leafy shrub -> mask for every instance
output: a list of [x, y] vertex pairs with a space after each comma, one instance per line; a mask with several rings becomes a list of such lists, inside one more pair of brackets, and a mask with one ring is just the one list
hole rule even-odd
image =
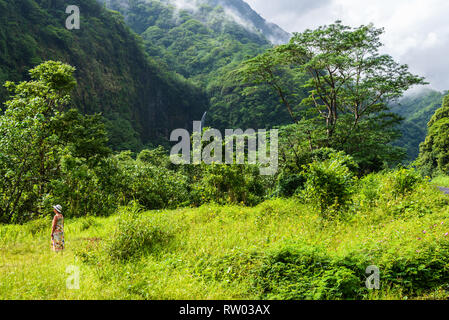
[[44, 217], [42, 218], [36, 219], [31, 221], [26, 224], [26, 230], [33, 236], [34, 236], [48, 230], [48, 234], [50, 234], [51, 228], [51, 221], [52, 221], [50, 217]]
[[290, 197], [294, 195], [297, 191], [303, 189], [306, 181], [306, 177], [303, 173], [293, 174], [289, 174], [282, 172], [278, 177], [277, 181], [277, 185], [275, 195], [281, 197]]
[[166, 230], [163, 230], [159, 227], [152, 224], [150, 219], [140, 216], [140, 211], [134, 207], [134, 208], [125, 210], [120, 216], [114, 233], [110, 239], [106, 243], [103, 249], [105, 254], [115, 261], [125, 261], [137, 256], [150, 252], [158, 245], [166, 244], [172, 237], [171, 233]]
[[262, 179], [256, 166], [242, 165], [221, 165], [217, 164], [207, 165], [203, 164], [201, 175], [193, 186], [192, 194], [193, 202], [197, 205], [205, 203], [214, 202], [220, 204], [238, 204], [242, 203], [246, 205], [252, 206], [256, 205], [262, 201], [265, 191], [263, 186]]
[[420, 174], [414, 169], [403, 169], [405, 168], [394, 171], [390, 176], [390, 180], [392, 188], [393, 195], [397, 196], [403, 196], [410, 192], [414, 191], [419, 184], [424, 182], [424, 181]]
[[432, 180], [432, 183], [438, 186], [449, 188], [449, 176], [441, 175], [440, 175], [436, 177]]
[[449, 246], [447, 241], [438, 241], [413, 253], [411, 256], [404, 255], [399, 260], [394, 257], [388, 257], [392, 260], [384, 262], [382, 280], [401, 287], [404, 292], [412, 294], [420, 294], [421, 291], [437, 287], [449, 282]]
[[[382, 219], [386, 217], [385, 213], [389, 213], [396, 217], [408, 218], [416, 216], [421, 217], [431, 213], [437, 208], [442, 208], [449, 202], [449, 198], [444, 196], [439, 192], [431, 184], [421, 177], [417, 170], [400, 168], [396, 170], [371, 174], [359, 180], [357, 187], [357, 193], [354, 195], [353, 200], [359, 210], [368, 209], [367, 213], [380, 212], [384, 214], [377, 218]], [[373, 212], [373, 208], [378, 209]]]
[[380, 196], [380, 190], [382, 174], [369, 174], [358, 181], [357, 188], [357, 197], [359, 198], [362, 205], [366, 205], [370, 207], [374, 205]]
[[310, 156], [311, 162], [324, 162], [324, 161], [337, 159], [353, 173], [356, 173], [358, 170], [358, 165], [355, 161], [352, 156], [347, 155], [345, 152], [336, 150], [331, 148], [320, 148], [310, 152]]
[[110, 215], [118, 208], [119, 202], [118, 191], [113, 189], [119, 184], [119, 176], [118, 167], [112, 163], [110, 159], [102, 161], [95, 167], [92, 168], [85, 164], [83, 159], [73, 157], [69, 154], [62, 156], [61, 163], [61, 178], [51, 181], [51, 185], [52, 193], [43, 198], [43, 207], [50, 207], [55, 203], [63, 204], [65, 217], [80, 217], [88, 215], [101, 216], [106, 216]]
[[324, 217], [328, 217], [334, 213], [341, 211], [347, 207], [355, 190], [354, 187], [355, 178], [351, 172], [345, 164], [351, 157], [338, 153], [330, 159], [323, 162], [313, 162], [306, 167], [305, 175], [307, 179], [304, 189], [301, 194], [303, 198], [317, 208]]
[[363, 286], [363, 280], [364, 272], [360, 273], [341, 262], [337, 262], [328, 257], [321, 248], [310, 246], [301, 246], [297, 244], [287, 244], [271, 251], [261, 267], [256, 273], [255, 284], [261, 291], [261, 299], [298, 300], [337, 299], [353, 299], [359, 297]]
[[122, 180], [117, 187], [117, 192], [122, 195], [122, 204], [126, 205], [131, 201], [136, 200], [146, 209], [150, 210], [155, 209], [174, 208], [185, 205], [189, 203], [189, 192], [188, 188], [187, 177], [181, 173], [175, 172], [163, 167], [157, 167], [143, 160], [143, 156], [141, 154], [141, 160], [136, 161], [127, 153], [123, 153], [117, 157], [118, 159]]
[[137, 157], [137, 161], [138, 161], [152, 165], [158, 167], [169, 168], [173, 166], [170, 160], [170, 158], [167, 151], [161, 146], [160, 146], [155, 149], [149, 150], [147, 149], [140, 152]]
[[390, 288], [400, 289], [403, 295], [418, 296], [433, 289], [438, 288], [449, 281], [449, 246], [446, 241], [439, 240], [431, 243], [423, 243], [419, 250], [410, 250], [410, 248], [401, 248], [400, 260], [393, 247], [388, 250], [375, 252], [369, 246], [353, 251], [347, 252], [343, 255], [332, 255], [323, 248], [295, 242], [284, 243], [269, 251], [261, 266], [254, 273], [254, 283], [262, 299], [299, 300], [318, 299], [360, 299], [369, 296], [369, 292], [365, 286], [366, 275], [365, 271], [367, 266], [376, 264], [380, 271], [381, 289]]

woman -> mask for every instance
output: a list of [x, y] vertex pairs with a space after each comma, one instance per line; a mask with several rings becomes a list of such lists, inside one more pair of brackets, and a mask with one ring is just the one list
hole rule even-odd
[[58, 252], [59, 252], [63, 250], [65, 245], [64, 238], [64, 219], [62, 213], [62, 209], [61, 205], [57, 205], [53, 207], [55, 215], [53, 219], [51, 236], [52, 242], [52, 247], [53, 251]]

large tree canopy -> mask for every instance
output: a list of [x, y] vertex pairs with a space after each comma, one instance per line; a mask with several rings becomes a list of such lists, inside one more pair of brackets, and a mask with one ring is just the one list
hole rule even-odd
[[[99, 115], [83, 116], [75, 109], [67, 110], [71, 99], [70, 95], [76, 84], [73, 74], [75, 69], [69, 65], [53, 61], [48, 61], [29, 71], [32, 80], [19, 83], [8, 82], [4, 85], [12, 93], [12, 98], [4, 104], [6, 108], [4, 114], [0, 116], [0, 174], [2, 178], [0, 182], [0, 222], [19, 222], [27, 219], [24, 213], [37, 215], [42, 213], [42, 204], [45, 198], [56, 191], [53, 185], [56, 180], [60, 179], [64, 168], [61, 159], [70, 157], [78, 160], [77, 168], [84, 164], [89, 168], [96, 166], [101, 159], [109, 155], [110, 151], [106, 146], [107, 140], [104, 126]], [[74, 193], [73, 187], [70, 191]]]
[[[329, 147], [346, 151], [360, 158], [370, 157], [366, 153], [372, 153], [373, 147], [379, 146], [379, 150], [397, 137], [395, 127], [401, 119], [389, 112], [388, 103], [399, 98], [413, 85], [425, 84], [424, 79], [407, 71], [409, 66], [399, 64], [390, 56], [379, 52], [382, 44], [378, 38], [384, 31], [371, 25], [354, 28], [342, 25], [338, 20], [335, 24], [320, 27], [315, 30], [307, 30], [301, 33], [295, 33], [290, 43], [273, 48], [263, 54], [245, 62], [237, 73], [241, 81], [252, 86], [268, 85], [273, 88], [288, 111], [294, 123], [302, 122], [308, 125], [301, 126], [308, 137], [310, 149]], [[379, 159], [364, 159], [368, 162], [383, 162], [382, 157], [397, 158], [400, 154], [390, 146]], [[308, 92], [307, 98], [302, 98], [300, 94], [300, 83]], [[365, 139], [370, 143], [364, 143], [369, 149], [356, 145]]]

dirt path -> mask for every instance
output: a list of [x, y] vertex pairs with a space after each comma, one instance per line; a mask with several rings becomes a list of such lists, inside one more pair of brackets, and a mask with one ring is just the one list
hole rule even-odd
[[441, 191], [448, 195], [449, 195], [449, 188], [443, 187], [438, 187]]

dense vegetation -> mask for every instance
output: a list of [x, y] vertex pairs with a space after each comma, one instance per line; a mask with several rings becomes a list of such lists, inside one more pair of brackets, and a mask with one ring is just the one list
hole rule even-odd
[[[137, 206], [121, 209], [116, 215], [106, 218], [85, 217], [76, 219], [66, 219], [66, 249], [63, 255], [53, 255], [48, 248], [50, 219], [37, 220], [22, 226], [12, 225], [0, 226], [0, 244], [3, 260], [0, 275], [0, 298], [7, 299], [447, 299], [448, 263], [448, 198], [426, 183], [418, 181], [405, 191], [401, 188], [406, 172], [395, 174], [374, 175], [360, 181], [357, 194], [353, 196], [353, 203], [345, 220], [322, 220], [317, 211], [295, 199], [280, 199], [267, 201], [254, 208], [230, 205], [206, 205], [199, 208], [144, 212]], [[73, 264], [81, 269], [80, 290], [66, 290], [66, 267]], [[379, 266], [381, 290], [367, 290], [365, 269], [371, 265]]]
[[[1, 1], [0, 66], [0, 82], [21, 80], [27, 77], [27, 70], [46, 60], [59, 60], [76, 67], [75, 75], [78, 85], [72, 99], [73, 105], [84, 114], [102, 112], [108, 133], [109, 145], [115, 150], [141, 150], [146, 146], [153, 146], [166, 142], [171, 129], [180, 127], [189, 128], [192, 120], [201, 118], [204, 111], [208, 110], [207, 123], [215, 128], [270, 128], [291, 123], [290, 115], [270, 88], [263, 86], [248, 88], [230, 76], [240, 63], [265, 51], [271, 44], [267, 39], [280, 43], [287, 41], [289, 36], [276, 26], [267, 23], [240, 0], [229, 2], [205, 0], [194, 10], [176, 8], [170, 1], [114, 0], [102, 1], [106, 6], [123, 14], [124, 20], [118, 12], [110, 11], [91, 0], [80, 0], [82, 29], [70, 31], [64, 28], [65, 15], [65, 4], [60, 1], [21, 0], [12, 2]], [[392, 111], [407, 119], [400, 127], [404, 137], [394, 144], [407, 149], [408, 162], [417, 157], [419, 143], [424, 141], [427, 122], [441, 101], [442, 93], [433, 92], [401, 101], [401, 108], [394, 105]], [[249, 29], [229, 13], [230, 8], [252, 23], [256, 29]], [[8, 92], [0, 88], [0, 101], [6, 101]], [[296, 90], [300, 98], [306, 98], [306, 90]], [[297, 79], [297, 89], [304, 83], [304, 79]], [[141, 36], [136, 36], [129, 28]], [[291, 106], [297, 111], [297, 106]]]
[[428, 124], [428, 134], [425, 141], [420, 145], [420, 154], [417, 163], [422, 169], [424, 173], [430, 176], [442, 175], [448, 175], [449, 171], [449, 96], [446, 96], [443, 101], [441, 108], [437, 109], [435, 113]]
[[[236, 21], [227, 11], [230, 3], [226, 6], [224, 1], [200, 1], [196, 9], [178, 8], [169, 1], [118, 0], [102, 0], [108, 7], [123, 14], [128, 25], [142, 37], [146, 52], [160, 64], [194, 82], [206, 90], [210, 103], [207, 120], [207, 124], [218, 129], [233, 128], [268, 128], [289, 123], [289, 115], [279, 104], [277, 97], [272, 95], [270, 89], [262, 87], [253, 89], [250, 95], [245, 95], [245, 87], [228, 76], [242, 61], [261, 53], [272, 46], [266, 37], [273, 37], [272, 33], [263, 33], [251, 30]], [[252, 11], [253, 19], [258, 26], [260, 17]], [[284, 42], [288, 40], [287, 34], [280, 37]]]
[[405, 119], [400, 125], [400, 129], [402, 135], [395, 144], [395, 145], [406, 148], [407, 152], [407, 161], [410, 162], [416, 159], [419, 153], [419, 145], [425, 140], [427, 133], [427, 125], [436, 110], [441, 107], [442, 100], [445, 94], [434, 90], [427, 89], [408, 95], [399, 101], [399, 103], [392, 105], [392, 112], [396, 113]]
[[[6, 87], [13, 97], [6, 104], [5, 113], [0, 117], [1, 147], [0, 169], [5, 177], [1, 185], [2, 194], [0, 218], [5, 222], [20, 222], [43, 214], [51, 202], [65, 202], [68, 216], [77, 216], [91, 214], [109, 214], [132, 199], [139, 201], [147, 210], [188, 205], [200, 205], [205, 202], [257, 204], [276, 190], [283, 194], [295, 194], [303, 189], [312, 202], [317, 200], [323, 214], [335, 204], [338, 210], [345, 207], [351, 174], [358, 176], [382, 169], [387, 164], [398, 160], [394, 147], [387, 145], [395, 136], [388, 127], [393, 121], [388, 119], [386, 102], [399, 96], [412, 85], [422, 83], [422, 79], [409, 73], [406, 66], [400, 66], [387, 55], [377, 55], [379, 30], [371, 26], [352, 30], [337, 24], [296, 35], [288, 45], [280, 46], [246, 62], [237, 72], [246, 82], [267, 83], [276, 88], [295, 125], [281, 129], [281, 161], [279, 174], [272, 179], [261, 179], [257, 167], [238, 165], [173, 166], [162, 150], [142, 151], [135, 161], [128, 152], [110, 156], [105, 129], [99, 116], [83, 116], [70, 108], [70, 95], [75, 87], [74, 68], [62, 63], [50, 61], [30, 70], [31, 81], [18, 83], [7, 82]], [[288, 91], [288, 84], [283, 83], [284, 76], [272, 78], [277, 68], [286, 69], [294, 79], [300, 78], [303, 69], [311, 74], [307, 84], [311, 88], [308, 97], [299, 102], [308, 116], [298, 121], [288, 99], [299, 96]], [[344, 73], [355, 67], [363, 81], [351, 79]], [[364, 59], [367, 63], [352, 62], [362, 52], [370, 52]], [[336, 70], [327, 74], [321, 73], [321, 69]], [[306, 107], [312, 101], [316, 104], [313, 109]], [[320, 160], [325, 162], [319, 166], [312, 163]], [[346, 47], [344, 51], [337, 51], [336, 47]], [[378, 149], [376, 155], [371, 152], [372, 148]], [[356, 109], [347, 108], [355, 103]], [[314, 47], [309, 53], [302, 51]], [[336, 167], [349, 167], [338, 171]]]
[[[78, 84], [73, 94], [73, 105], [84, 114], [103, 113], [108, 130], [110, 144], [115, 150], [140, 149], [146, 145], [151, 145], [168, 138], [170, 130], [181, 127], [189, 127], [192, 120], [200, 118], [208, 104], [207, 99], [201, 90], [178, 75], [169, 72], [144, 53], [141, 41], [125, 24], [121, 15], [106, 10], [94, 0], [82, 0], [77, 2], [81, 12], [81, 29], [68, 31], [65, 27], [65, 21], [68, 16], [65, 12], [67, 2], [60, 0], [19, 0], [17, 1], [0, 1], [0, 81], [3, 85], [6, 80], [19, 81], [28, 76], [27, 71], [45, 60], [56, 60], [65, 62], [77, 68], [75, 74]], [[0, 103], [7, 100], [7, 92], [2, 88], [0, 92]]]
[[[0, 248], [0, 298], [77, 298], [194, 299], [204, 298], [245, 299], [369, 299], [448, 298], [449, 263], [448, 197], [434, 186], [449, 186], [449, 97], [432, 91], [416, 101], [401, 100], [410, 109], [419, 105], [409, 120], [421, 123], [437, 108], [428, 125], [428, 134], [413, 168], [397, 165], [406, 158], [404, 150], [394, 144], [399, 136], [401, 117], [393, 112], [402, 106], [395, 104], [410, 87], [426, 83], [423, 78], [410, 73], [407, 66], [398, 64], [388, 55], [379, 53], [382, 30], [369, 25], [351, 29], [340, 22], [295, 34], [289, 43], [272, 47], [262, 34], [250, 32], [228, 17], [222, 7], [204, 4], [196, 11], [179, 10], [168, 3], [156, 1], [111, 1], [107, 3], [122, 11], [131, 27], [143, 37], [143, 47], [117, 14], [86, 0], [92, 7], [91, 16], [85, 17], [86, 34], [75, 42], [79, 45], [87, 35], [95, 36], [96, 13], [111, 23], [105, 35], [116, 27], [128, 41], [116, 70], [130, 71], [116, 78], [127, 83], [130, 73], [137, 77], [118, 96], [98, 90], [133, 114], [127, 119], [119, 109], [83, 109], [80, 95], [100, 88], [86, 86], [86, 79], [76, 73], [92, 71], [102, 87], [112, 85], [91, 64], [85, 69], [70, 65], [72, 54], [36, 65], [21, 83], [13, 75], [5, 84], [7, 96], [0, 119]], [[279, 129], [279, 169], [273, 177], [260, 175], [260, 164], [174, 164], [163, 146], [143, 148], [146, 131], [155, 145], [159, 133], [168, 137], [171, 128], [200, 115], [204, 109], [188, 108], [192, 98], [206, 99], [197, 88], [202, 86], [211, 102], [209, 111], [218, 127], [244, 125]], [[51, 256], [47, 249], [52, 204], [62, 203], [66, 220], [66, 254]], [[147, 103], [161, 103], [141, 110], [122, 99], [133, 99], [135, 85], [146, 85], [157, 84]], [[82, 267], [81, 291], [64, 290], [67, 264]], [[381, 270], [381, 291], [370, 291], [365, 287], [366, 267], [374, 265]], [[58, 1], [20, 1], [48, 11], [50, 21], [58, 15]], [[97, 60], [84, 56], [85, 52], [75, 50], [81, 57], [101, 66], [112, 53]], [[145, 117], [132, 129], [125, 124], [135, 117]], [[150, 128], [138, 128], [150, 118], [156, 124]], [[11, 13], [20, 7], [0, 2]], [[171, 105], [185, 98], [179, 109]], [[122, 65], [130, 59], [137, 67]]]
[[4, 178], [0, 182], [0, 222], [22, 222], [47, 214], [49, 205], [55, 202], [65, 203], [65, 213], [66, 217], [93, 215], [110, 215], [120, 206], [136, 199], [147, 209], [169, 208], [190, 205], [198, 205], [211, 201], [256, 204], [263, 199], [263, 188], [257, 167], [240, 165], [226, 166], [174, 166], [163, 146], [153, 150], [142, 150], [134, 160], [130, 151], [114, 154], [107, 146], [107, 134], [100, 115], [82, 116], [77, 109], [70, 109], [70, 95], [76, 84], [73, 74], [74, 68], [60, 62], [48, 61], [29, 71], [32, 80], [19, 83], [7, 82], [5, 86], [11, 93], [12, 97], [6, 104], [5, 112], [0, 117], [0, 172]]

